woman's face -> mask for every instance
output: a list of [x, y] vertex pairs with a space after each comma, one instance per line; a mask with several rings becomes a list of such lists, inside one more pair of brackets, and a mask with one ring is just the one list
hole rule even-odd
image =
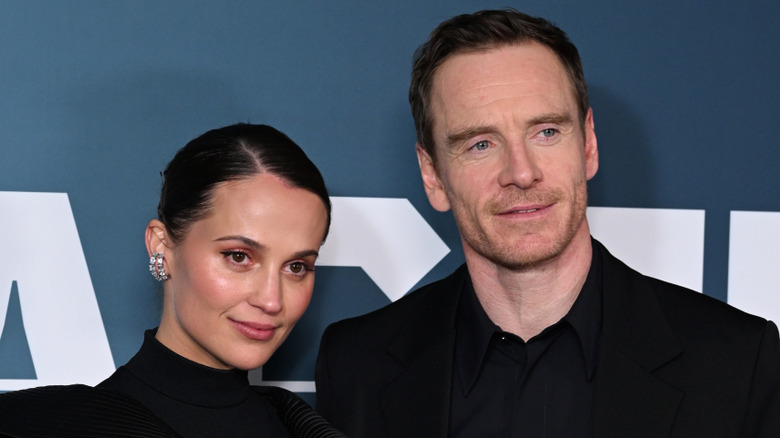
[[162, 319], [156, 338], [173, 351], [191, 360], [213, 368], [252, 369], [263, 365], [286, 338], [307, 307], [313, 290], [315, 261], [325, 232], [327, 213], [322, 201], [318, 196], [306, 190], [288, 186], [278, 177], [268, 174], [257, 174], [249, 178], [222, 183], [214, 190], [210, 215], [192, 224], [178, 244], [159, 242], [160, 230], [164, 230], [160, 221], [152, 221], [146, 232], [151, 251], [165, 252], [165, 268], [171, 277], [165, 283], [165, 294]]

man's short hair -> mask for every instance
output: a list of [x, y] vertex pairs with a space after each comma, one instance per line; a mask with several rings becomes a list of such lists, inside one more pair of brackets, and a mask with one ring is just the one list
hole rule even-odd
[[417, 135], [417, 139], [435, 163], [436, 161], [432, 130], [432, 118], [430, 102], [434, 75], [437, 69], [448, 57], [457, 54], [488, 50], [502, 46], [532, 42], [537, 42], [549, 48], [557, 55], [569, 76], [582, 122], [589, 108], [587, 88], [579, 54], [576, 48], [562, 30], [543, 18], [533, 17], [510, 8], [499, 10], [485, 10], [470, 14], [458, 15], [442, 23], [433, 30], [428, 40], [417, 49], [414, 55], [409, 97]]

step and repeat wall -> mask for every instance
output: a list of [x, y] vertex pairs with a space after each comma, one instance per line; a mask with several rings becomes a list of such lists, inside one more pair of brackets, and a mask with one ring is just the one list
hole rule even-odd
[[327, 323], [383, 307], [418, 286], [444, 276], [464, 261], [452, 215], [435, 212], [429, 205], [421, 185], [414, 150], [415, 133], [406, 97], [412, 53], [438, 23], [457, 14], [507, 6], [548, 18], [565, 30], [580, 49], [590, 90], [600, 151], [600, 170], [589, 186], [592, 233], [629, 264], [644, 273], [679, 283], [769, 319], [780, 320], [780, 186], [777, 175], [780, 158], [780, 59], [778, 55], [780, 3], [760, 2], [661, 1], [648, 3], [557, 1], [342, 2], [202, 1], [8, 1], [0, 5], [0, 391], [50, 384], [97, 383], [130, 358], [141, 344], [143, 331], [159, 324], [161, 289], [149, 274], [143, 234], [147, 222], [155, 216], [163, 167], [186, 142], [209, 129], [238, 122], [267, 123], [283, 131], [303, 147], [322, 172], [333, 197], [333, 229], [320, 257], [312, 305], [289, 339], [266, 366], [251, 373], [253, 382], [275, 382], [313, 399], [313, 367], [320, 336]]

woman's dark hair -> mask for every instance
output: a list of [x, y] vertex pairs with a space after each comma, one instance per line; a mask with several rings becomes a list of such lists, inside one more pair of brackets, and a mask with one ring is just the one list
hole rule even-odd
[[259, 173], [267, 173], [279, 177], [292, 187], [307, 190], [320, 197], [327, 210], [327, 222], [324, 239], [327, 235], [331, 220], [331, 203], [321, 174], [299, 146], [281, 132], [267, 125], [237, 124], [208, 131], [190, 142], [177, 152], [163, 173], [163, 181], [158, 211], [159, 220], [164, 224], [173, 243], [178, 243], [191, 224], [207, 216], [210, 212], [212, 199], [216, 186], [221, 183], [246, 178]]

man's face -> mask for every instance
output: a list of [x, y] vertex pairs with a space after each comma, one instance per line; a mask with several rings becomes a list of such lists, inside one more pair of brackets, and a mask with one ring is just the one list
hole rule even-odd
[[433, 134], [437, 158], [436, 169], [419, 144], [417, 150], [427, 194], [433, 207], [440, 211], [452, 210], [460, 231], [466, 256], [479, 258], [510, 269], [535, 265], [554, 258], [565, 250], [576, 234], [588, 236], [585, 214], [587, 202], [586, 181], [595, 175], [598, 165], [597, 147], [591, 111], [587, 114], [584, 127], [580, 120], [571, 83], [561, 63], [550, 49], [536, 43], [500, 47], [487, 51], [453, 55], [440, 66], [434, 76], [431, 100], [433, 116]]

